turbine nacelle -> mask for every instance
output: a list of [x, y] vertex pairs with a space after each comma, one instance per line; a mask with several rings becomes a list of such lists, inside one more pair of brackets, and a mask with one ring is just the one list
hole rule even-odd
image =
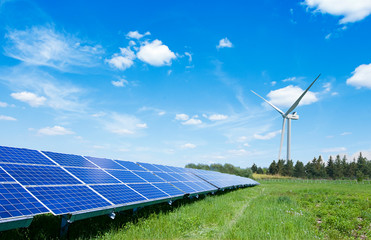
[[288, 114], [286, 117], [286, 118], [294, 120], [298, 120], [299, 119], [299, 115], [295, 112], [291, 114]]

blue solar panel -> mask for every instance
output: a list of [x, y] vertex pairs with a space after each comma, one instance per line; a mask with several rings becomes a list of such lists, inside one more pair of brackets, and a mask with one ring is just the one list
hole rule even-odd
[[2, 167], [20, 183], [24, 185], [50, 185], [73, 184], [81, 184], [81, 183], [61, 168], [57, 166], [41, 166], [25, 165], [5, 164], [1, 164]]
[[184, 168], [175, 167], [171, 166], [166, 166], [169, 168], [174, 172], [179, 173], [185, 173], [186, 171], [186, 169]]
[[131, 171], [119, 170], [107, 170], [107, 172], [108, 172], [124, 183], [145, 183], [146, 181], [136, 175], [132, 172]]
[[96, 166], [87, 160], [83, 157], [78, 155], [67, 154], [44, 151], [42, 152], [45, 154], [56, 162], [62, 166], [68, 166], [87, 167], [96, 168]]
[[56, 215], [71, 213], [79, 211], [90, 210], [104, 207], [113, 206], [86, 186], [56, 186], [54, 187], [28, 187], [28, 190], [42, 202]]
[[196, 191], [192, 188], [185, 184], [181, 182], [173, 182], [175, 183], [170, 183], [179, 189], [186, 193], [195, 193]]
[[196, 184], [197, 183], [191, 182], [186, 182], [184, 183], [193, 189], [197, 191], [195, 192], [200, 192], [207, 191], [207, 189], [205, 189]]
[[152, 164], [159, 169], [164, 172], [169, 172], [167, 173], [171, 172], [175, 172], [167, 166], [163, 165], [156, 164]]
[[50, 212], [40, 203], [20, 185], [17, 183], [13, 183], [11, 184], [0, 184], [0, 220], [7, 218], [23, 216], [40, 214]]
[[180, 174], [176, 173], [170, 173], [168, 174], [175, 178], [179, 180], [177, 181], [183, 181], [181, 182], [185, 181], [189, 181]]
[[149, 199], [168, 198], [170, 197], [165, 193], [150, 184], [127, 184], [136, 191], [140, 193], [144, 196]]
[[15, 180], [10, 177], [4, 170], [0, 169], [0, 182], [15, 182]]
[[146, 200], [146, 198], [145, 198], [139, 194], [123, 184], [120, 184], [116, 185], [95, 185], [91, 187], [98, 192], [106, 198], [115, 204], [125, 204], [137, 202]]
[[82, 181], [87, 184], [96, 184], [115, 183], [120, 183], [118, 180], [113, 177], [102, 170], [100, 169], [79, 168], [66, 167], [66, 171], [67, 170]]
[[32, 150], [20, 148], [16, 148], [0, 146], [0, 162], [13, 163], [21, 163], [36, 164], [51, 165], [55, 165], [55, 164], [39, 152], [35, 150]]
[[175, 196], [184, 195], [184, 192], [183, 192], [177, 188], [172, 185], [168, 183], [154, 183], [153, 185], [165, 192], [169, 195], [171, 196]]
[[171, 182], [180, 181], [175, 178], [166, 173], [162, 172], [156, 172], [156, 175], [165, 180], [166, 181]]
[[139, 162], [137, 163], [146, 169], [150, 171], [156, 172], [160, 172], [163, 170], [161, 170], [153, 165], [153, 164]]
[[120, 160], [114, 160], [118, 163], [126, 168], [130, 170], [141, 171], [146, 171], [145, 169], [133, 162]]
[[114, 161], [110, 159], [103, 158], [99, 158], [86, 156], [86, 158], [94, 163], [100, 167], [104, 169], [117, 169], [126, 170], [125, 168], [118, 164]]
[[134, 171], [134, 173], [138, 175], [140, 177], [144, 179], [148, 182], [152, 183], [159, 182], [166, 182], [152, 173], [150, 172], [144, 172]]

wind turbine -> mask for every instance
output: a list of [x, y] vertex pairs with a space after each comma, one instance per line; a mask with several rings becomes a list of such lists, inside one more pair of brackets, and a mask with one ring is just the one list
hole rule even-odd
[[299, 114], [298, 116], [296, 112], [291, 113], [298, 105], [304, 96], [316, 81], [320, 76], [321, 75], [320, 73], [317, 77], [301, 95], [287, 111], [286, 113], [285, 113], [277, 107], [273, 105], [273, 104], [262, 97], [258, 94], [251, 90], [253, 93], [262, 99], [280, 113], [283, 118], [283, 122], [282, 126], [281, 137], [279, 152], [278, 159], [279, 160], [281, 155], [281, 151], [283, 143], [285, 126], [285, 122], [287, 119], [287, 159], [285, 160], [291, 160], [290, 155], [291, 135], [291, 120], [298, 120], [299, 118]]

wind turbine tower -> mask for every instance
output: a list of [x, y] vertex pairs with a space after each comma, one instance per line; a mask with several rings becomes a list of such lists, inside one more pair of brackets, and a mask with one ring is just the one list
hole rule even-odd
[[[282, 128], [281, 135], [280, 147], [279, 149], [278, 160], [280, 159], [283, 142], [284, 139], [285, 123], [287, 120], [287, 155], [286, 160], [291, 160], [290, 152], [291, 142], [291, 120], [297, 120], [299, 119], [299, 115], [295, 112], [293, 112], [298, 105], [304, 96], [320, 76], [321, 75], [320, 73], [317, 77], [301, 95], [287, 111], [286, 113], [285, 113], [277, 107], [273, 105], [273, 104], [262, 97], [258, 94], [251, 90], [253, 93], [262, 99], [280, 113], [283, 118]], [[293, 113], [291, 114], [292, 111]]]

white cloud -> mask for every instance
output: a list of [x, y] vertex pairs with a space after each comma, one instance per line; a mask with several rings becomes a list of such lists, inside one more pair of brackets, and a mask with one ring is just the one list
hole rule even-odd
[[1, 102], [0, 100], [0, 107], [7, 107], [9, 105], [5, 102]]
[[214, 121], [224, 120], [228, 118], [228, 117], [227, 115], [217, 114], [212, 114], [214, 115], [210, 115], [208, 118], [209, 120]]
[[[304, 91], [304, 90], [299, 87], [290, 85], [289, 86], [269, 92], [268, 95], [269, 101], [275, 105], [288, 107], [292, 105], [299, 97]], [[299, 105], [308, 105], [318, 101], [318, 98], [316, 97], [316, 93], [309, 91], [308, 91], [301, 101]]]
[[147, 124], [145, 123], [139, 123], [135, 125], [137, 126], [135, 127], [140, 128], [147, 128]]
[[309, 8], [313, 8], [318, 11], [324, 14], [326, 13], [337, 16], [342, 16], [343, 18], [339, 22], [340, 24], [344, 24], [358, 21], [362, 20], [371, 14], [371, 0], [305, 0], [304, 4], [306, 4]]
[[339, 135], [343, 136], [350, 135], [353, 133], [349, 132], [344, 132]]
[[269, 84], [271, 84], [271, 86], [275, 86], [277, 82], [275, 81], [273, 81]]
[[184, 122], [181, 123], [184, 125], [197, 125], [202, 124], [202, 121], [199, 119], [192, 118]]
[[187, 143], [183, 145], [180, 147], [183, 149], [192, 149], [196, 148], [196, 145], [191, 143]]
[[9, 121], [17, 121], [17, 119], [13, 117], [2, 115], [0, 115], [0, 120]]
[[345, 152], [347, 149], [344, 147], [333, 147], [335, 148], [330, 148], [322, 149], [322, 152], [327, 153], [334, 153]]
[[74, 134], [74, 132], [64, 128], [64, 127], [59, 126], [56, 126], [52, 127], [46, 127], [38, 130], [38, 133], [42, 135], [47, 135], [51, 136], [58, 135], [67, 135]]
[[141, 34], [137, 31], [131, 31], [125, 36], [128, 38], [133, 38], [138, 40], [143, 37], [149, 35], [151, 35], [151, 33], [147, 31], [146, 33], [142, 34]]
[[248, 155], [250, 153], [244, 149], [235, 149], [233, 150], [229, 150], [228, 152], [233, 155], [238, 156]]
[[11, 30], [4, 36], [8, 41], [4, 48], [6, 55], [24, 62], [31, 65], [39, 65], [52, 67], [61, 70], [66, 70], [70, 66], [76, 66], [93, 67], [100, 61], [98, 56], [104, 53], [100, 45], [94, 46], [81, 43], [81, 40], [69, 35], [56, 32], [52, 27], [34, 27], [24, 30]]
[[30, 106], [35, 107], [36, 107], [44, 105], [47, 99], [45, 97], [41, 96], [37, 96], [36, 94], [29, 92], [23, 91], [25, 92], [13, 93], [12, 92], [11, 97], [20, 101], [28, 103]]
[[363, 64], [359, 66], [352, 72], [353, 76], [347, 79], [346, 83], [355, 87], [358, 89], [362, 87], [363, 87], [371, 89], [371, 64], [365, 65], [367, 64]]
[[117, 81], [111, 81], [112, 85], [114, 85], [116, 87], [123, 87], [127, 86], [129, 82], [128, 81], [124, 79], [121, 79]]
[[193, 62], [192, 61], [192, 54], [188, 52], [183, 53], [187, 56], [188, 56], [189, 63]]
[[175, 118], [176, 120], [180, 120], [185, 121], [189, 119], [189, 116], [186, 114], [176, 114]]
[[282, 82], [291, 82], [296, 80], [296, 77], [288, 77], [290, 78], [283, 79]]
[[136, 57], [135, 53], [130, 49], [130, 46], [126, 48], [120, 48], [120, 53], [115, 53], [112, 57], [111, 59], [106, 59], [105, 62], [109, 63], [110, 66], [114, 68], [116, 68], [120, 70], [126, 70], [126, 69], [131, 67], [134, 63], [134, 61]]
[[136, 134], [142, 129], [146, 128], [147, 124], [141, 122], [137, 117], [130, 115], [114, 113], [112, 113], [106, 120], [104, 123], [105, 127], [105, 129], [109, 131], [110, 132], [120, 135], [132, 135]]
[[142, 61], [147, 63], [153, 66], [158, 66], [171, 65], [171, 60], [176, 59], [176, 55], [167, 47], [169, 46], [164, 45], [160, 40], [156, 39], [151, 42], [145, 42], [140, 48], [138, 54], [137, 52], [137, 57]]
[[219, 41], [219, 45], [217, 46], [218, 50], [220, 48], [231, 48], [233, 46], [229, 39], [228, 38], [224, 38]]
[[270, 132], [264, 135], [256, 134], [254, 134], [254, 138], [256, 139], [263, 140], [268, 140], [273, 138], [277, 135], [281, 133], [281, 130], [277, 130], [277, 131]]

